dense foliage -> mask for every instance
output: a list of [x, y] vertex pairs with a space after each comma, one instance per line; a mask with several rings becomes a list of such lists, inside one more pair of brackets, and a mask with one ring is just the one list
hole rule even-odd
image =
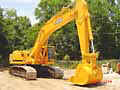
[[28, 47], [29, 46], [27, 36], [28, 32], [30, 31], [31, 25], [29, 18], [25, 17], [27, 16], [21, 17], [23, 16], [17, 16], [16, 14], [16, 10], [12, 9], [9, 9], [5, 10], [1, 8], [0, 9], [0, 60], [1, 58], [0, 62], [5, 63], [6, 63], [6, 60], [8, 60], [9, 53], [13, 51], [13, 50], [20, 49], [24, 49]]
[[[120, 56], [119, 54], [120, 52], [120, 4], [119, 0], [87, 0], [88, 2], [91, 15], [92, 27], [95, 34], [94, 33], [95, 37], [95, 42], [96, 48], [99, 52], [100, 50], [101, 58], [117, 58], [117, 60]], [[118, 2], [115, 2], [116, 1]]]

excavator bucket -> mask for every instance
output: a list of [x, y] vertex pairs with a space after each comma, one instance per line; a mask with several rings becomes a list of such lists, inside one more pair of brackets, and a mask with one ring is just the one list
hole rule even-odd
[[101, 82], [101, 81], [103, 77], [102, 69], [101, 66], [96, 64], [96, 58], [98, 57], [98, 53], [90, 53], [92, 54], [89, 53], [87, 54], [83, 54], [83, 57], [82, 64], [78, 64], [77, 68], [76, 69], [75, 75], [70, 78], [69, 77], [69, 81], [73, 83], [74, 84], [81, 85], [94, 84], [100, 82]]
[[97, 83], [101, 81], [103, 76], [102, 73], [101, 67], [99, 66], [94, 66], [91, 64], [78, 64], [77, 68], [76, 69], [75, 75], [70, 78], [69, 81], [73, 83], [73, 84], [82, 85], [92, 84]]

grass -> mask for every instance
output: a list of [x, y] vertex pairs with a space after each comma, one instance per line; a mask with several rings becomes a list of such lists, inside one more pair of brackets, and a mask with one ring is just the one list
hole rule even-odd
[[[68, 61], [56, 61], [55, 66], [58, 66], [65, 69], [75, 69], [78, 64], [82, 62], [80, 61], [66, 60]], [[107, 59], [105, 60], [97, 60], [97, 64], [102, 65], [103, 64], [110, 63], [113, 70], [114, 71], [116, 72], [117, 70], [117, 65], [120, 61], [115, 59]]]
[[80, 61], [74, 61], [70, 60], [72, 61], [56, 61], [55, 66], [58, 66], [65, 69], [72, 69], [76, 68], [76, 66], [80, 63], [82, 62]]

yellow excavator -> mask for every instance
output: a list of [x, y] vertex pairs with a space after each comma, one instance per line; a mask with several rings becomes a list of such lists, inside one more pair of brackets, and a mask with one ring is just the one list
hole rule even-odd
[[[90, 15], [88, 11], [88, 7], [86, 1], [84, 0], [76, 0], [74, 5], [72, 8], [68, 7], [65, 7], [59, 12], [49, 20], [45, 23], [45, 25], [41, 28], [36, 41], [32, 49], [33, 50], [17, 50], [12, 52], [9, 57], [10, 64], [12, 64], [11, 68], [10, 69], [10, 73], [13, 75], [19, 76], [23, 77], [27, 79], [36, 79], [37, 76], [45, 76], [55, 78], [62, 78], [63, 76], [63, 71], [59, 68], [48, 65], [54, 63], [54, 49], [52, 46], [48, 46], [48, 39], [51, 34], [57, 30], [70, 22], [74, 20], [76, 21], [77, 30], [80, 43], [80, 47], [82, 55], [82, 63], [77, 66], [76, 70], [75, 75], [68, 79], [74, 84], [83, 85], [89, 84], [96, 83], [101, 81], [103, 76], [102, 72], [101, 67], [96, 64], [97, 52], [96, 54], [94, 49], [93, 42], [93, 37], [91, 29], [90, 19]], [[92, 48], [92, 52], [90, 52], [90, 47]]]

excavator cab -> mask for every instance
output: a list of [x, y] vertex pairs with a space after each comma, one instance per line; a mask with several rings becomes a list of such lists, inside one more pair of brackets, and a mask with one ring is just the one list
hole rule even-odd
[[47, 50], [48, 56], [48, 60], [49, 64], [54, 64], [55, 58], [55, 47], [53, 46], [47, 46], [48, 52]]
[[53, 46], [48, 46], [48, 60], [50, 61], [55, 59], [55, 47]]

